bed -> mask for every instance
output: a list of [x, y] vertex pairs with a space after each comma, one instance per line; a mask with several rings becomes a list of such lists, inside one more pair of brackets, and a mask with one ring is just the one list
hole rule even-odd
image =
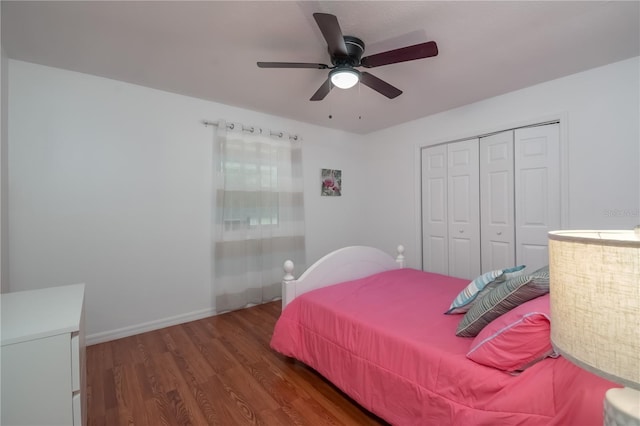
[[[271, 346], [275, 351], [298, 360], [314, 369], [368, 410], [394, 425], [581, 425], [603, 425], [602, 404], [605, 391], [616, 385], [581, 369], [551, 351], [542, 356], [534, 355], [518, 368], [491, 365], [506, 352], [490, 352], [505, 341], [515, 347], [508, 348], [506, 358], [528, 346], [522, 342], [548, 341], [549, 318], [541, 313], [548, 304], [548, 295], [534, 298], [492, 321], [475, 337], [457, 337], [456, 333], [465, 315], [447, 315], [443, 314], [471, 283], [467, 280], [405, 268], [402, 245], [395, 259], [376, 248], [356, 246], [341, 249], [327, 255], [314, 264], [296, 280], [293, 275], [293, 263], [286, 261], [283, 285], [283, 311], [275, 326]], [[518, 329], [521, 333], [525, 324], [529, 334], [535, 324], [535, 335], [519, 335], [515, 340], [504, 337]], [[488, 360], [470, 357], [483, 351]], [[507, 319], [518, 327], [497, 323]], [[536, 324], [526, 322], [535, 316], [526, 310], [535, 312]], [[519, 323], [511, 319], [519, 311]], [[481, 301], [473, 301], [472, 310]]]

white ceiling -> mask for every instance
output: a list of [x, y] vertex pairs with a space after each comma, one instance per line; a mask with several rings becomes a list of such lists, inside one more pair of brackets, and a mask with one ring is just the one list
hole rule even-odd
[[[107, 1], [43, 2], [2, 0], [1, 44], [10, 58], [97, 75], [352, 132], [366, 133], [612, 62], [640, 55], [640, 2], [590, 1], [467, 2], [451, 1], [259, 1], [133, 2]], [[430, 40], [438, 42], [439, 56], [367, 70], [405, 92], [392, 101], [364, 86], [346, 90], [334, 89], [323, 101], [310, 103], [309, 99], [326, 78], [328, 70], [300, 69], [258, 69], [255, 61], [330, 63], [324, 40], [311, 14], [317, 12], [336, 14], [344, 34], [361, 38], [367, 44], [364, 56]]]

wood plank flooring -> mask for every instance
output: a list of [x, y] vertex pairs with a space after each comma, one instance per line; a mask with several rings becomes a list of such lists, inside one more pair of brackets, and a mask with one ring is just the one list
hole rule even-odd
[[170, 425], [385, 425], [385, 422], [363, 409], [313, 370], [270, 349], [269, 344], [275, 322], [280, 314], [279, 301], [87, 347], [87, 398], [88, 426], [147, 425], [151, 426]]

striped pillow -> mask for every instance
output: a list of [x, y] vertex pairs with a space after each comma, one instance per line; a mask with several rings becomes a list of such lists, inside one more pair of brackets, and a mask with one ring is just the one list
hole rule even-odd
[[515, 267], [504, 269], [491, 271], [483, 274], [476, 278], [468, 284], [466, 288], [461, 291], [454, 300], [445, 314], [461, 314], [467, 312], [477, 297], [509, 278], [514, 274], [525, 268], [525, 264]]
[[529, 275], [535, 278], [538, 283], [542, 283], [546, 282], [547, 286], [549, 285], [549, 265], [542, 267], [530, 274]]
[[549, 292], [549, 273], [548, 267], [539, 269], [530, 275], [521, 275], [507, 280], [479, 297], [466, 314], [458, 326], [456, 335], [462, 337], [474, 337], [487, 325], [496, 318], [525, 302], [545, 294]]

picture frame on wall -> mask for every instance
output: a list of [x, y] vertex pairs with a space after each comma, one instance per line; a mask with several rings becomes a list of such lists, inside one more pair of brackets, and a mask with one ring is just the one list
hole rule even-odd
[[342, 171], [333, 169], [321, 169], [321, 196], [341, 196], [342, 190]]

